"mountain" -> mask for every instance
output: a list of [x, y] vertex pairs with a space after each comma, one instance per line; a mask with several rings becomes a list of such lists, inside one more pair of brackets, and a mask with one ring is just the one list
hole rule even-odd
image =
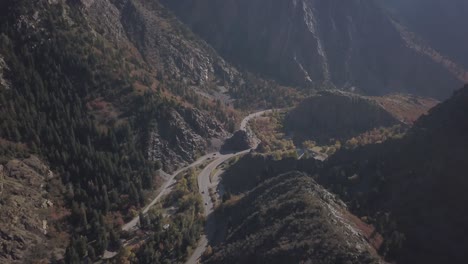
[[212, 255], [207, 258], [206, 263], [301, 263], [379, 263], [374, 250], [367, 240], [366, 236], [361, 228], [365, 226], [348, 212], [344, 204], [316, 183], [311, 177], [301, 173], [293, 172], [277, 176], [260, 184], [249, 191], [240, 200], [229, 202], [223, 209], [228, 218], [228, 232], [226, 240], [220, 246], [213, 249]]
[[458, 87], [468, 80], [466, 70], [429, 47], [422, 44], [414, 37], [412, 32], [396, 22], [387, 10], [376, 0], [366, 1], [353, 0], [344, 2], [336, 0], [329, 1], [303, 0], [286, 1], [246, 0], [235, 1], [197, 0], [165, 1], [165, 5], [172, 9], [180, 18], [228, 60], [264, 75], [288, 84], [303, 86], [318, 86], [325, 84], [368, 94], [379, 95], [391, 92], [404, 92], [438, 98], [447, 98], [453, 90], [440, 87]]
[[[156, 83], [162, 83], [173, 86], [173, 91], [185, 97], [193, 97], [192, 93], [213, 100], [221, 101], [229, 105], [234, 104], [245, 107], [267, 107], [276, 101], [279, 104], [284, 106], [291, 103], [291, 91], [286, 87], [280, 87], [273, 81], [259, 78], [243, 68], [238, 68], [227, 62], [207, 43], [197, 36], [165, 7], [159, 1], [133, 0], [106, 0], [102, 1], [90, 0], [79, 0], [79, 7], [90, 23], [95, 26], [97, 31], [115, 45], [120, 46], [128, 46], [135, 57], [141, 59], [146, 63], [145, 67], [152, 68]], [[263, 104], [258, 106], [259, 102]]]
[[[87, 258], [95, 261], [108, 249], [117, 248], [120, 243], [118, 234], [123, 223], [131, 219], [134, 213], [145, 205], [147, 199], [162, 183], [158, 170], [163, 169], [170, 172], [215, 147], [212, 142], [220, 141], [228, 135], [229, 126], [235, 126], [237, 111], [207, 95], [203, 96], [190, 87], [205, 89], [206, 79], [201, 78], [199, 70], [206, 73], [206, 78], [215, 78], [214, 68], [224, 69], [218, 56], [207, 57], [208, 48], [189, 46], [197, 40], [190, 41], [170, 27], [174, 23], [166, 21], [168, 31], [142, 35], [160, 36], [159, 46], [151, 51], [159, 50], [164, 54], [152, 58], [131, 41], [124, 29], [131, 26], [145, 28], [145, 24], [123, 19], [119, 8], [109, 1], [24, 1], [7, 1], [0, 2], [0, 165], [7, 169], [4, 186], [14, 188], [2, 194], [2, 221], [9, 227], [2, 230], [2, 260], [32, 263], [43, 259], [61, 259], [68, 263], [77, 263]], [[65, 213], [58, 219], [46, 209], [38, 208], [49, 195], [42, 188], [55, 188], [41, 182], [43, 174], [32, 172], [26, 165], [30, 157], [38, 157], [61, 181], [59, 202], [53, 201], [53, 210], [63, 203]], [[59, 232], [44, 234], [43, 220], [51, 225], [60, 227]], [[48, 250], [54, 245], [46, 243], [60, 244], [56, 250], [42, 254], [28, 254], [33, 250]], [[30, 174], [11, 176], [11, 170], [18, 166]], [[194, 68], [187, 67], [183, 64], [193, 58]], [[189, 82], [175, 77], [177, 73], [186, 77]], [[125, 10], [139, 7], [135, 1]], [[25, 210], [12, 210], [19, 203]], [[181, 62], [171, 67], [172, 61], [167, 57]], [[180, 36], [169, 41], [173, 35]], [[225, 72], [226, 79], [232, 76]]]
[[449, 1], [437, 0], [382, 0], [382, 5], [388, 8], [395, 18], [405, 25], [412, 31], [418, 34], [427, 43], [436, 50], [445, 55], [455, 62], [468, 68], [468, 54], [466, 51], [466, 43], [468, 43], [468, 30], [465, 25], [468, 24], [468, 19], [466, 15], [468, 11], [468, 2], [461, 0], [453, 0]]
[[[468, 110], [468, 85], [455, 92], [451, 98], [441, 103], [419, 118], [404, 136], [398, 139], [390, 139], [380, 144], [371, 144], [351, 149], [343, 148], [324, 162], [319, 162], [312, 159], [284, 159], [279, 161], [259, 155], [247, 155], [228, 168], [222, 179], [228, 198], [232, 195], [232, 201], [226, 203], [228, 209], [221, 207], [225, 214], [225, 219], [232, 219], [226, 242], [213, 249], [215, 253], [210, 260], [216, 263], [224, 261], [237, 254], [252, 261], [258, 255], [265, 258], [275, 254], [289, 247], [278, 247], [274, 244], [264, 244], [259, 247], [263, 238], [276, 232], [279, 225], [270, 222], [286, 221], [281, 213], [274, 213], [282, 205], [275, 207], [276, 200], [295, 201], [296, 197], [291, 193], [301, 194], [300, 188], [310, 186], [302, 181], [317, 182], [321, 188], [326, 188], [347, 204], [349, 212], [357, 216], [362, 221], [375, 228], [375, 231], [383, 236], [383, 241], [375, 246], [380, 255], [390, 262], [401, 263], [464, 263], [466, 259], [464, 252], [468, 245], [468, 240], [465, 235], [468, 230], [468, 214], [466, 209], [468, 181], [465, 176], [467, 169], [468, 123], [465, 117]], [[301, 183], [291, 183], [289, 178], [294, 170], [303, 172]], [[289, 215], [294, 214], [291, 207], [286, 206], [283, 212]], [[294, 212], [309, 212], [306, 207]], [[296, 221], [301, 216], [293, 217], [291, 221]], [[294, 256], [294, 251], [287, 251], [290, 255]], [[285, 184], [290, 192], [283, 190]], [[243, 243], [249, 243], [250, 247], [245, 247]], [[255, 254], [251, 253], [251, 248], [255, 248]], [[261, 222], [262, 218], [270, 221]], [[280, 173], [285, 175], [276, 178]]]
[[456, 92], [451, 98], [432, 109], [429, 114], [420, 118], [403, 139], [387, 141], [383, 144], [363, 147], [352, 151], [340, 151], [328, 161], [319, 181], [329, 187], [351, 205], [354, 211], [360, 215], [374, 219], [379, 230], [388, 240], [387, 254], [396, 259], [397, 263], [438, 263], [443, 262], [462, 263], [467, 259], [463, 252], [468, 246], [468, 239], [464, 235], [468, 231], [466, 206], [468, 181], [465, 176], [467, 169], [468, 122], [465, 117], [468, 110], [468, 85]]
[[[448, 97], [453, 88], [468, 79], [460, 53], [462, 46], [440, 45], [427, 33], [408, 18], [398, 6], [384, 6], [381, 1], [255, 0], [179, 0], [2, 0], [0, 4], [0, 249], [1, 263], [181, 263], [203, 251], [201, 236], [206, 213], [225, 190], [219, 213], [226, 221], [226, 241], [207, 251], [203, 260], [214, 263], [236, 261], [293, 261], [372, 263], [380, 260], [376, 253], [399, 263], [461, 261], [466, 247], [465, 172], [467, 139], [465, 135], [468, 86], [415, 122], [435, 101], [416, 96], [396, 94], [384, 97], [370, 96], [399, 91], [440, 98]], [[297, 132], [320, 138], [350, 136], [372, 127], [402, 123], [415, 126], [403, 137], [378, 144], [342, 150], [325, 162], [296, 158], [293, 143], [287, 158], [264, 156], [254, 152], [244, 156], [230, 150], [249, 149], [253, 142], [251, 133], [239, 132], [225, 142], [244, 116], [260, 109], [285, 109], [297, 104], [289, 119]], [[228, 170], [222, 182], [227, 185], [215, 193], [216, 180], [224, 168]], [[207, 190], [200, 193], [197, 176], [204, 174], [199, 180], [207, 180]], [[269, 134], [281, 126], [277, 115], [274, 126], [264, 126]], [[392, 132], [383, 130], [376, 138], [380, 142]], [[347, 92], [317, 92], [337, 87]], [[332, 153], [342, 145], [336, 141], [333, 149]]]

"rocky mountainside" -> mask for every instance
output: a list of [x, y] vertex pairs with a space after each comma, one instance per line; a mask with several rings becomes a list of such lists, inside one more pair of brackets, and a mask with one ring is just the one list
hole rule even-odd
[[[140, 103], [138, 96], [151, 91], [159, 90], [159, 97], [176, 97], [177, 104], [167, 102], [152, 105], [147, 99], [144, 103], [146, 106], [159, 108], [150, 111], [153, 116], [143, 118], [151, 119], [155, 126], [140, 123], [144, 143], [148, 145], [147, 154], [151, 160], [159, 160], [170, 170], [179, 163], [191, 161], [210, 146], [212, 139], [224, 139], [229, 123], [235, 122], [233, 113], [229, 114], [223, 109], [211, 106], [204, 97], [189, 89], [187, 85], [192, 84], [203, 88], [212, 82], [223, 85], [218, 76], [225, 76], [227, 85], [242, 80], [236, 70], [229, 66], [206, 45], [194, 39], [188, 40], [188, 31], [180, 32], [184, 27], [172, 28], [178, 25], [176, 20], [165, 17], [157, 4], [148, 6], [135, 1], [124, 1], [113, 3], [109, 1], [71, 1], [67, 4], [39, 1], [39, 7], [34, 13], [25, 8], [22, 15], [15, 19], [10, 11], [10, 23], [16, 23], [18, 32], [30, 37], [29, 41], [25, 41], [25, 46], [32, 47], [37, 46], [46, 36], [51, 34], [44, 26], [44, 21], [48, 11], [56, 6], [63, 6], [63, 13], [59, 14], [68, 27], [76, 26], [94, 34], [88, 44], [82, 45], [80, 49], [94, 50], [95, 54], [87, 55], [95, 76], [106, 76], [98, 72], [106, 72], [107, 76], [96, 81], [87, 91], [91, 94], [85, 103], [94, 117], [104, 125], [118, 122], [138, 112], [133, 106]], [[12, 80], [5, 75], [12, 75], [14, 69], [9, 69], [11, 61], [1, 58], [0, 63], [1, 80], [2, 86], [7, 87]], [[145, 24], [149, 18], [160, 19], [150, 25]], [[89, 76], [75, 77], [82, 78], [85, 82], [89, 81]], [[14, 5], [8, 7], [5, 2], [5, 10], [13, 9]], [[205, 104], [196, 110], [194, 104]], [[101, 81], [106, 78], [113, 80], [108, 83]], [[70, 38], [80, 39], [84, 37], [75, 35]], [[102, 60], [101, 65], [96, 65], [96, 59]], [[3, 54], [7, 59], [11, 54]], [[211, 114], [216, 111], [217, 118]], [[155, 25], [156, 22], [167, 26]], [[143, 8], [154, 8], [149, 11]], [[181, 85], [182, 81], [188, 84]]]
[[[194, 94], [205, 99], [224, 102], [229, 105], [233, 103], [239, 106], [255, 108], [260, 102], [264, 106], [287, 104], [291, 96], [289, 87], [280, 87], [274, 81], [262, 79], [250, 73], [244, 68], [237, 68], [227, 62], [207, 43], [196, 35], [164, 6], [159, 1], [135, 0], [105, 0], [101, 1], [91, 0], [77, 0], [78, 6], [83, 12], [94, 29], [118, 47], [126, 47], [132, 51], [132, 57], [141, 59], [146, 63], [140, 66], [145, 69], [150, 68], [152, 76], [144, 78], [145, 84], [155, 87], [161, 84], [165, 86], [172, 86], [172, 91], [180, 95], [194, 97]], [[135, 71], [140, 73], [142, 68]]]
[[60, 181], [43, 161], [34, 156], [26, 158], [11, 159], [4, 165], [0, 165], [0, 198], [1, 202], [0, 209], [0, 262], [5, 263], [38, 263], [42, 261], [47, 261], [52, 258], [61, 259], [64, 254], [68, 239], [68, 233], [63, 230], [64, 218], [67, 214], [63, 207], [63, 198], [60, 193], [63, 188]]
[[146, 132], [147, 154], [148, 159], [152, 161], [160, 161], [164, 169], [169, 172], [174, 170], [182, 164], [187, 162], [196, 160], [196, 158], [210, 150], [215, 150], [220, 148], [220, 143], [228, 134], [223, 124], [218, 121], [208, 114], [197, 109], [185, 108], [173, 108], [155, 115], [153, 123], [150, 122], [152, 128]]
[[214, 248], [211, 256], [207, 259], [207, 263], [340, 263], [379, 263], [374, 250], [367, 240], [367, 235], [363, 229], [368, 227], [350, 214], [343, 203], [316, 183], [310, 176], [296, 172], [292, 172], [275, 177], [260, 184], [251, 190], [239, 200], [231, 203], [223, 208], [224, 212], [228, 217], [228, 234], [225, 242], [219, 246]]
[[[162, 167], [168, 171], [192, 161], [209, 148], [212, 141], [221, 141], [227, 134], [228, 127], [235, 124], [236, 111], [225, 105], [199, 95], [184, 82], [171, 74], [178, 71], [189, 79], [188, 83], [202, 83], [196, 79], [198, 69], [163, 66], [172, 72], [163, 73], [153, 60], [147, 60], [127, 37], [118, 8], [108, 1], [24, 1], [7, 1], [0, 2], [0, 113], [0, 150], [9, 152], [11, 143], [21, 145], [26, 154], [35, 154], [48, 163], [66, 187], [64, 205], [69, 211], [66, 223], [74, 227], [57, 248], [59, 257], [68, 263], [77, 263], [87, 258], [95, 261], [108, 249], [120, 246], [118, 233], [123, 223], [145, 204], [147, 197], [161, 184], [156, 171]], [[32, 246], [46, 244], [44, 237], [40, 235], [44, 211], [37, 212], [37, 198], [43, 195], [36, 181], [22, 180], [11, 189], [16, 197], [1, 199], [10, 207], [31, 197], [30, 210], [5, 210], [7, 230], [4, 240], [5, 259], [26, 258]], [[10, 168], [9, 161], [16, 158], [13, 152], [0, 161], [4, 168]], [[187, 49], [191, 52], [198, 48], [175, 45], [174, 55], [178, 49]], [[40, 256], [50, 260], [52, 252]], [[174, 32], [162, 33], [168, 39]], [[173, 47], [166, 42], [165, 48]], [[68, 245], [67, 251], [60, 250]]]
[[[213, 155], [193, 165], [187, 173], [174, 178], [178, 185], [165, 185], [172, 193], [178, 207], [159, 212], [158, 201], [148, 219], [155, 230], [121, 231], [125, 222], [144, 226], [145, 216], [139, 214], [161, 185], [161, 177], [213, 150], [219, 150], [223, 141], [237, 126], [242, 110], [285, 108], [321, 89], [336, 87], [374, 95], [398, 91], [443, 98], [451, 93], [451, 88], [468, 79], [462, 57], [454, 59], [460, 47], [440, 45], [395, 7], [391, 10], [382, 7], [380, 1], [256, 0], [41, 0], [2, 0], [0, 8], [0, 263], [62, 262], [67, 263], [98, 262], [108, 257], [117, 263], [184, 261], [198, 237], [202, 217], [192, 223], [204, 206], [196, 187], [196, 172], [221, 155]], [[259, 155], [248, 155], [232, 165], [225, 178], [227, 203], [222, 206], [231, 217], [226, 242], [207, 255], [207, 262], [252, 261], [268, 260], [279, 262], [293, 261], [372, 263], [377, 261], [373, 247], [389, 259], [401, 262], [462, 262], [466, 242], [466, 181], [463, 176], [467, 156], [466, 119], [468, 91], [467, 87], [417, 121], [413, 121], [436, 102], [418, 97], [394, 95], [385, 98], [325, 92], [307, 100], [293, 111], [289, 120], [296, 132], [319, 138], [351, 136], [373, 127], [403, 123], [416, 125], [406, 137], [381, 144], [341, 151], [326, 163], [290, 157], [279, 161]], [[225, 144], [226, 150], [249, 148], [254, 141], [239, 131]], [[337, 193], [361, 219], [355, 217], [341, 201], [323, 188], [318, 182]], [[299, 169], [313, 176], [297, 173], [279, 174]], [[185, 211], [181, 218], [170, 216], [175, 211]], [[384, 234], [383, 245], [378, 233]]]
[[184, 81], [190, 84], [200, 86], [208, 86], [212, 84], [227, 85], [239, 84], [241, 80], [241, 74], [217, 55], [211, 47], [198, 39], [188, 30], [163, 7], [156, 1], [134, 0], [106, 0], [102, 1], [84, 0], [82, 2], [89, 17], [105, 36], [112, 38], [117, 43], [124, 41], [130, 41], [137, 49], [144, 60], [159, 71], [160, 76], [164, 76], [173, 81]]
[[366, 1], [353, 0], [344, 2], [336, 0], [328, 1], [304, 0], [285, 1], [247, 0], [238, 1], [194, 0], [172, 1], [162, 1], [175, 12], [180, 18], [224, 56], [237, 64], [289, 84], [308, 85], [332, 84], [338, 88], [350, 89], [369, 94], [384, 94], [390, 92], [405, 92], [438, 98], [447, 98], [453, 90], [440, 87], [458, 87], [467, 79], [466, 70], [432, 49], [419, 43], [407, 29], [396, 22], [376, 0]]
[[466, 209], [468, 181], [465, 176], [467, 169], [468, 124], [465, 116], [468, 110], [468, 85], [446, 101], [431, 110], [429, 114], [420, 118], [403, 139], [390, 141], [380, 145], [369, 146], [350, 151], [340, 151], [328, 161], [319, 181], [325, 184], [351, 204], [353, 209], [361, 215], [374, 219], [387, 241], [384, 251], [399, 263], [438, 263], [442, 262], [461, 263], [466, 262], [465, 250], [468, 246], [468, 241], [465, 235], [468, 230], [468, 214]]

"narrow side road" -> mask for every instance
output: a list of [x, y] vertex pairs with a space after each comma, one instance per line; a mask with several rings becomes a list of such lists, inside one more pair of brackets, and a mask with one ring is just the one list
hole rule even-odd
[[[193, 167], [195, 167], [201, 164], [214, 155], [219, 155], [219, 153], [211, 153], [204, 156], [203, 156], [196, 161], [187, 166], [180, 169], [173, 173], [170, 177], [160, 189], [161, 190], [157, 196], [151, 201], [151, 203], [146, 206], [142, 212], [145, 214], [149, 211], [149, 209], [157, 203], [161, 198], [164, 194], [166, 194], [170, 187], [174, 182], [174, 178], [180, 173]], [[122, 230], [125, 231], [129, 231], [135, 228], [137, 228], [137, 226], [139, 222], [139, 216], [137, 216], [134, 218], [129, 222], [122, 226]]]

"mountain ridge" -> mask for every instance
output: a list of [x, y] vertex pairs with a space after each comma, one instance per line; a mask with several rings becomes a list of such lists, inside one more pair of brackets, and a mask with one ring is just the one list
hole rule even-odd
[[396, 26], [393, 20], [381, 6], [378, 1], [347, 1], [349, 2], [304, 0], [298, 1], [230, 1], [222, 4], [209, 0], [198, 1], [184, 0], [176, 3], [172, 1], [162, 1], [170, 8], [197, 33], [228, 59], [238, 64], [286, 83], [307, 86], [333, 85], [342, 89], [349, 89], [372, 95], [380, 95], [390, 92], [407, 92], [439, 99], [449, 97], [450, 91], [438, 90], [442, 87], [459, 87], [466, 78], [466, 70], [449, 60], [437, 60], [409, 44], [402, 34], [402, 29]]

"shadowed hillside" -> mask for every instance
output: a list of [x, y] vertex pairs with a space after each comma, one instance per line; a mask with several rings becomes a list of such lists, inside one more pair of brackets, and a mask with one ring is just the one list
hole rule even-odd
[[381, 127], [389, 127], [400, 123], [399, 121], [383, 108], [375, 102], [369, 99], [350, 94], [324, 92], [305, 100], [288, 114], [285, 119], [285, 130], [293, 135], [295, 140], [302, 141], [308, 139], [320, 142], [326, 142], [331, 139], [346, 139], [360, 134], [371, 129]]
[[373, 254], [373, 250], [365, 239], [362, 232], [353, 221], [342, 202], [326, 191], [309, 176], [295, 172], [278, 176], [266, 181], [250, 191], [245, 196], [235, 203], [224, 208], [224, 212], [228, 217], [228, 232], [226, 240], [221, 246], [214, 248], [212, 256], [207, 259], [206, 263], [298, 263], [302, 262], [321, 263], [379, 263]]
[[439, 263], [443, 262], [460, 263], [465, 261], [464, 251], [468, 246], [468, 240], [465, 235], [468, 231], [468, 213], [466, 209], [468, 181], [466, 177], [468, 157], [468, 123], [466, 117], [468, 110], [468, 86], [465, 86], [450, 98], [430, 111], [429, 115], [421, 117], [403, 139], [389, 141], [381, 145], [376, 145], [359, 148], [354, 151], [340, 151], [327, 163], [319, 181], [338, 193], [361, 215], [372, 217], [388, 240], [387, 254], [402, 263]]

